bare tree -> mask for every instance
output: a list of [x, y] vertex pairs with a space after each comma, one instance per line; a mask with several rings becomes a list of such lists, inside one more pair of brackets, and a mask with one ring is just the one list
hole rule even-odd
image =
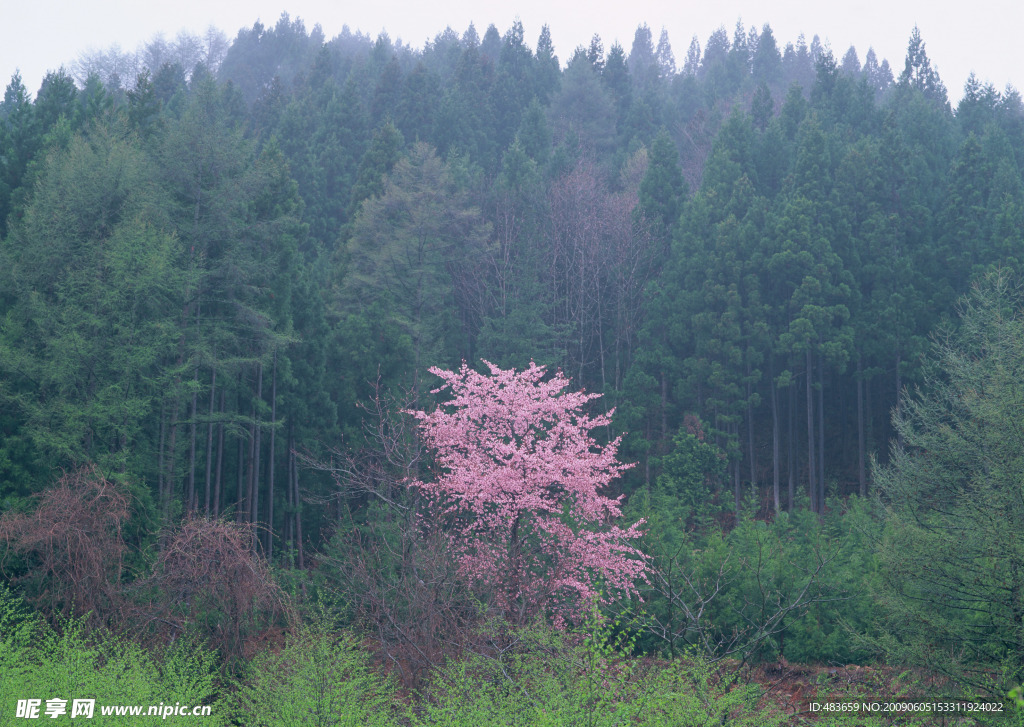
[[146, 66], [139, 52], [123, 51], [117, 43], [105, 50], [91, 49], [80, 54], [71, 64], [71, 72], [79, 86], [84, 86], [89, 76], [95, 74], [107, 88], [126, 87], [133, 83], [137, 76]]
[[152, 576], [133, 585], [139, 602], [133, 620], [138, 630], [148, 628], [172, 638], [184, 631], [197, 628], [210, 639], [211, 645], [230, 656], [239, 657], [247, 654], [246, 647], [249, 639], [279, 623], [288, 628], [296, 621], [285, 595], [271, 577], [268, 563], [251, 548], [255, 538], [252, 525], [197, 517], [186, 519], [164, 537], [165, 545], [159, 555]]
[[[665, 643], [672, 657], [688, 647], [696, 647], [712, 661], [738, 657], [744, 662], [756, 655], [766, 641], [782, 635], [790, 618], [798, 615], [816, 603], [837, 600], [823, 585], [821, 577], [836, 553], [818, 552], [812, 569], [804, 569], [794, 563], [790, 567], [801, 574], [790, 588], [773, 582], [769, 564], [778, 560], [781, 541], [757, 537], [753, 554], [741, 558], [729, 553], [710, 566], [695, 560], [690, 552], [693, 544], [686, 538], [675, 548], [662, 548], [649, 577], [651, 590], [666, 602], [664, 611], [649, 613], [648, 629]], [[756, 586], [730, 605], [732, 626], [726, 629], [713, 621], [712, 616], [721, 612], [726, 592], [734, 588], [740, 572]]]
[[603, 388], [621, 383], [639, 324], [642, 291], [650, 274], [650, 240], [646, 225], [634, 217], [639, 185], [645, 166], [645, 155], [639, 154], [630, 159], [623, 171], [624, 189], [619, 193], [610, 191], [593, 162], [584, 157], [572, 171], [552, 185], [549, 237], [548, 281], [555, 306], [552, 323], [566, 335], [565, 366], [580, 376], [592, 372]]
[[87, 615], [96, 623], [109, 623], [117, 620], [123, 605], [121, 581], [127, 549], [122, 530], [130, 515], [130, 496], [122, 485], [107, 480], [91, 466], [61, 476], [55, 486], [37, 495], [38, 505], [31, 513], [6, 512], [0, 519], [0, 547], [4, 556], [0, 561], [0, 573], [10, 578], [4, 567], [12, 553], [25, 558], [29, 566], [27, 572], [12, 579], [23, 584], [32, 600], [50, 614]]
[[390, 663], [406, 685], [414, 685], [431, 668], [466, 646], [480, 620], [478, 609], [448, 552], [445, 538], [437, 533], [430, 535], [421, 526], [418, 496], [406, 486], [423, 464], [423, 453], [412, 419], [400, 413], [413, 404], [410, 394], [398, 402], [383, 395], [378, 380], [374, 399], [363, 405], [368, 415], [364, 433], [364, 445], [354, 450], [332, 449], [327, 460], [301, 456], [305, 466], [330, 473], [336, 483], [335, 492], [319, 504], [337, 504], [342, 516], [332, 540], [318, 555], [321, 573], [334, 583], [341, 600], [350, 606], [354, 618], [377, 639], [380, 655]]

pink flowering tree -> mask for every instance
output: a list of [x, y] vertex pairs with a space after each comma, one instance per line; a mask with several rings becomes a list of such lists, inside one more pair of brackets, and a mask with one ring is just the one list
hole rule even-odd
[[458, 372], [431, 368], [445, 383], [433, 393], [450, 392], [453, 398], [431, 412], [413, 411], [425, 441], [435, 454], [435, 480], [411, 482], [429, 499], [435, 523], [443, 524], [464, 576], [477, 588], [489, 591], [510, 620], [521, 623], [539, 613], [549, 614], [558, 625], [581, 618], [595, 596], [609, 600], [636, 592], [635, 582], [645, 576], [644, 556], [630, 543], [641, 535], [637, 523], [626, 530], [614, 524], [621, 514], [620, 501], [604, 495], [612, 480], [631, 465], [616, 462], [618, 438], [602, 447], [590, 436], [593, 429], [609, 425], [612, 412], [592, 417], [585, 412], [586, 404], [601, 395], [565, 391], [570, 381], [559, 372], [545, 380], [545, 369], [534, 364], [524, 371], [503, 370], [486, 361], [490, 375], [479, 374], [464, 364]]

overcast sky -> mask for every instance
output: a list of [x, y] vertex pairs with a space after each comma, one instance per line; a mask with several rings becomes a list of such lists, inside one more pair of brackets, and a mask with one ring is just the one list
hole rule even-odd
[[346, 26], [376, 36], [382, 29], [416, 48], [449, 25], [461, 34], [472, 20], [481, 36], [491, 22], [503, 33], [517, 17], [523, 23], [529, 45], [534, 47], [543, 24], [549, 24], [558, 55], [564, 64], [577, 44], [587, 45], [593, 33], [601, 34], [606, 50], [617, 39], [628, 51], [637, 25], [647, 22], [656, 40], [663, 26], [668, 31], [679, 66], [694, 33], [703, 45], [710, 33], [723, 24], [731, 35], [738, 18], [748, 27], [769, 23], [781, 47], [804, 32], [808, 41], [817, 33], [840, 59], [850, 45], [856, 46], [861, 62], [870, 45], [880, 58], [887, 58], [897, 75], [902, 68], [908, 38], [915, 24], [920, 28], [928, 54], [956, 102], [971, 70], [1001, 90], [1007, 84], [1024, 87], [1024, 0], [976, 0], [956, 3], [945, 0], [871, 0], [853, 1], [759, 0], [661, 0], [626, 0], [622, 2], [587, 3], [581, 0], [524, 0], [496, 3], [479, 0], [361, 0], [175, 0], [166, 4], [135, 0], [0, 0], [0, 75], [5, 86], [17, 67], [33, 96], [47, 70], [66, 65], [83, 51], [118, 45], [129, 51], [161, 31], [171, 39], [181, 29], [199, 33], [213, 24], [233, 39], [240, 27], [249, 27], [258, 19], [272, 25], [284, 10], [304, 20], [308, 29], [318, 22], [329, 39]]

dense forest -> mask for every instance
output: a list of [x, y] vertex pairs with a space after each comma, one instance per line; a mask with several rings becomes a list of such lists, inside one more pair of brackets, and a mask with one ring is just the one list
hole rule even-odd
[[[1024, 301], [1017, 292], [1024, 255], [1024, 101], [970, 77], [954, 108], [915, 28], [902, 65], [849, 49], [840, 59], [818, 40], [777, 41], [768, 25], [692, 39], [679, 65], [667, 34], [640, 26], [629, 49], [597, 38], [560, 61], [546, 26], [532, 49], [521, 26], [442, 32], [420, 49], [347, 31], [332, 39], [285, 14], [275, 25], [150, 42], [138, 52], [96, 51], [47, 76], [33, 97], [15, 73], [0, 104], [0, 665], [5, 684], [58, 684], [73, 652], [96, 694], [116, 694], [118, 670], [154, 675], [136, 701], [217, 701], [224, 724], [337, 724], [680, 724], [787, 724], [813, 715], [779, 701], [762, 685], [822, 666], [819, 695], [999, 705], [999, 713], [901, 714], [911, 724], [967, 724], [1021, 720], [1009, 691], [1024, 681], [1024, 495]], [[0, 685], [0, 709], [45, 695]], [[891, 724], [884, 715], [828, 715], [837, 724]], [[509, 475], [525, 447], [532, 470]], [[324, 690], [309, 686], [324, 674], [344, 674]]]

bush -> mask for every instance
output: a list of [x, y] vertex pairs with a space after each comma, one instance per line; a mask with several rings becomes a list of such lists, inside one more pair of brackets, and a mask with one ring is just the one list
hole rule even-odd
[[396, 723], [392, 707], [394, 688], [391, 682], [374, 671], [369, 662], [370, 656], [352, 637], [332, 635], [318, 626], [302, 629], [280, 652], [262, 652], [252, 666], [238, 692], [236, 717], [251, 727], [278, 727], [315, 725], [319, 727], [382, 727]]
[[591, 618], [589, 630], [568, 634], [544, 628], [518, 630], [507, 649], [499, 653], [470, 655], [437, 671], [420, 710], [411, 717], [414, 727], [455, 727], [491, 724], [530, 727], [600, 727], [625, 724], [658, 727], [718, 724], [771, 726], [781, 722], [768, 706], [759, 706], [761, 691], [757, 685], [742, 685], [733, 677], [698, 658], [688, 662], [666, 663], [628, 656], [634, 641], [617, 632], [615, 624]]
[[[7, 589], [0, 589], [0, 716], [15, 716], [18, 699], [41, 699], [44, 707], [48, 699], [67, 700], [67, 714], [46, 722], [53, 724], [74, 724], [70, 716], [73, 699], [95, 699], [94, 718], [99, 718], [101, 706], [142, 706], [144, 712], [152, 705], [211, 705], [211, 716], [175, 716], [175, 724], [211, 727], [228, 724], [226, 712], [221, 710], [217, 697], [216, 661], [214, 652], [181, 642], [155, 655], [132, 641], [117, 638], [104, 631], [86, 631], [83, 619], [66, 618], [59, 621], [57, 628], [50, 627], [38, 616], [29, 612]], [[161, 723], [160, 717], [118, 716], [102, 716], [103, 725], [140, 725]]]
[[292, 614], [287, 599], [273, 578], [268, 563], [253, 549], [254, 527], [250, 524], [190, 516], [163, 535], [163, 544], [150, 577], [136, 583], [137, 619], [158, 632], [169, 632], [172, 639], [182, 632], [199, 634], [229, 659], [243, 657], [257, 637], [277, 622], [291, 622]]
[[130, 496], [122, 485], [108, 481], [92, 467], [84, 467], [74, 472], [64, 474], [54, 486], [37, 495], [38, 506], [29, 513], [6, 512], [0, 519], [0, 553], [8, 551], [23, 559], [25, 572], [15, 580], [30, 594], [33, 603], [51, 614], [87, 614], [96, 623], [108, 624], [116, 620], [123, 606], [121, 579], [127, 548], [121, 533], [131, 514]]
[[641, 646], [673, 657], [695, 647], [713, 661], [727, 656], [758, 661], [772, 660], [784, 655], [789, 661], [847, 663], [870, 661], [877, 653], [853, 633], [874, 633], [877, 628], [873, 597], [880, 574], [873, 541], [882, 527], [869, 502], [852, 499], [844, 510], [836, 502], [824, 520], [810, 510], [780, 515], [772, 522], [744, 519], [729, 531], [710, 521], [698, 528], [689, 522], [690, 506], [673, 498], [660, 482], [649, 491], [640, 491], [631, 505], [631, 515], [648, 519], [648, 530], [640, 544], [652, 559], [650, 587], [642, 590], [649, 628]]

